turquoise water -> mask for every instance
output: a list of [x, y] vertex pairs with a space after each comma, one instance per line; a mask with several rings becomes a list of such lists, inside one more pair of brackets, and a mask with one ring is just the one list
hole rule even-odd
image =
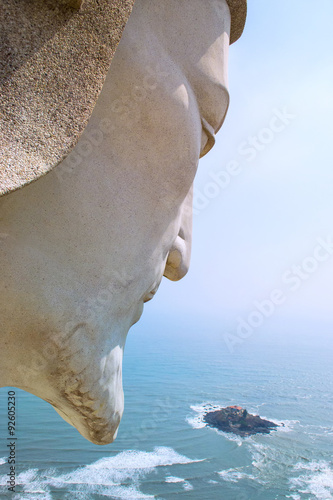
[[[6, 445], [6, 411], [7, 389], [0, 389], [0, 424], [0, 498], [27, 499], [144, 499], [148, 498], [167, 499], [230, 500], [317, 499], [324, 500], [333, 499], [333, 380], [332, 345], [330, 331], [318, 333], [314, 328], [282, 327], [271, 330], [266, 326], [259, 333], [248, 339], [231, 354], [217, 325], [207, 326], [186, 318], [179, 322], [168, 322], [168, 331], [163, 331], [157, 321], [136, 326], [130, 332], [126, 346], [124, 370], [125, 411], [117, 439], [111, 446], [99, 447], [86, 441], [46, 403], [22, 391], [16, 391], [18, 418], [16, 458], [18, 474], [16, 494], [7, 494], [6, 485], [8, 468]], [[255, 413], [286, 425], [270, 435], [257, 435], [245, 439], [221, 433], [204, 426], [202, 416], [206, 408], [238, 404]]]

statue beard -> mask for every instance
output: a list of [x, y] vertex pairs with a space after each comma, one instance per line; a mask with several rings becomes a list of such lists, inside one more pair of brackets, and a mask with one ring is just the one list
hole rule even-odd
[[74, 326], [71, 331], [60, 334], [54, 333], [44, 341], [41, 351], [32, 350], [33, 359], [28, 368], [22, 364], [21, 370], [24, 374], [23, 382], [16, 385], [22, 389], [32, 393], [50, 403], [63, 419], [77, 429], [83, 437], [96, 444], [103, 445], [113, 442], [117, 435], [118, 427], [124, 410], [124, 398], [122, 382], [122, 365], [124, 346], [128, 329], [110, 334], [102, 339], [100, 334], [96, 336], [96, 330], [84, 322]]

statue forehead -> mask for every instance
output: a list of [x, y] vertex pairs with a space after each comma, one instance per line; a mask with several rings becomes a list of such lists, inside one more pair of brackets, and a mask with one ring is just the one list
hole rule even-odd
[[[62, 161], [73, 148], [88, 122], [124, 29], [133, 7], [135, 0], [28, 0], [2, 0], [2, 12], [0, 23], [1, 42], [0, 59], [7, 62], [0, 69], [1, 115], [0, 139], [2, 146], [0, 156], [0, 196], [19, 188], [37, 179]], [[231, 44], [242, 34], [246, 15], [246, 0], [227, 0], [231, 15]]]

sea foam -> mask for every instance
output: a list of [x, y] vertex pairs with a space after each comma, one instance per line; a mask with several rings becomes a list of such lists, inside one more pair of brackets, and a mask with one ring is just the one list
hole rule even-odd
[[201, 403], [203, 404], [193, 405], [190, 406], [191, 410], [195, 413], [191, 415], [186, 418], [187, 423], [193, 428], [196, 429], [204, 428], [207, 424], [204, 421], [204, 417], [207, 412], [215, 411], [220, 410], [223, 406], [210, 403]]
[[240, 468], [232, 469], [233, 468], [229, 469], [218, 472], [219, 475], [224, 481], [236, 483], [241, 480], [244, 479], [248, 479], [256, 481], [258, 480], [258, 478], [252, 475], [245, 472]]
[[[51, 500], [58, 497], [60, 489], [70, 491], [71, 497], [84, 500], [89, 499], [95, 494], [120, 499], [150, 499], [156, 497], [140, 492], [140, 481], [147, 475], [160, 467], [191, 464], [202, 460], [193, 460], [176, 452], [173, 448], [157, 447], [152, 452], [138, 451], [125, 451], [110, 457], [105, 457], [92, 464], [81, 467], [71, 472], [62, 474], [56, 469], [42, 470], [30, 469], [19, 474], [17, 478], [17, 485], [22, 486], [23, 493], [16, 494], [15, 500], [36, 499]], [[184, 489], [192, 489], [192, 485], [182, 479]], [[0, 476], [0, 485], [6, 485], [6, 476]], [[58, 490], [57, 496], [53, 497], [53, 492]], [[64, 493], [64, 498], [71, 498]]]
[[[207, 402], [195, 405], [191, 405], [190, 407], [194, 414], [187, 416], [186, 421], [193, 429], [200, 429], [206, 427], [207, 423], [204, 421], [204, 417], [207, 412], [218, 411], [231, 403], [225, 404], [219, 404]], [[230, 441], [235, 442], [238, 446], [242, 446], [243, 442], [251, 441], [253, 436], [242, 437], [216, 429], [210, 428], [215, 432], [223, 436]]]
[[165, 480], [166, 483], [182, 483], [183, 489], [187, 491], [192, 490], [193, 488], [193, 486], [187, 481], [185, 479], [173, 476], [167, 476]]
[[302, 472], [303, 474], [290, 479], [291, 490], [300, 493], [313, 495], [318, 500], [333, 500], [333, 469], [332, 464], [325, 461], [313, 461], [309, 463], [298, 462], [294, 468], [294, 472]]

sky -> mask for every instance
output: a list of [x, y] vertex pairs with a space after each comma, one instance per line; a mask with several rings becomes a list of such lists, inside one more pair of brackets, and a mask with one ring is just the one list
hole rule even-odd
[[[332, 132], [333, 98], [333, 39], [332, 35], [333, 3], [329, 0], [322, 0], [319, 7], [308, 0], [282, 0], [276, 1], [250, 0], [246, 27], [242, 38], [230, 47], [229, 64], [229, 88], [231, 101], [226, 121], [218, 134], [215, 147], [200, 163], [195, 183], [192, 260], [189, 273], [182, 281], [174, 283], [164, 278], [157, 296], [146, 305], [141, 328], [146, 328], [148, 315], [158, 322], [160, 318], [199, 318], [235, 329], [240, 318], [246, 319], [255, 311], [266, 306], [266, 314], [271, 326], [280, 321], [304, 324], [308, 321], [333, 325], [332, 309], [333, 293], [333, 163], [331, 157], [333, 142]], [[250, 321], [261, 323], [255, 313]]]

